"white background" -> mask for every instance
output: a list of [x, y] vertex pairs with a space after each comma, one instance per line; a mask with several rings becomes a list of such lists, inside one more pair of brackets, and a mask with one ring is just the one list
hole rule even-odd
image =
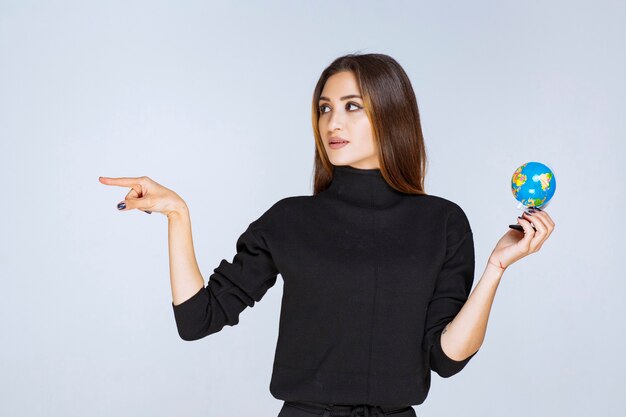
[[407, 71], [417, 96], [429, 159], [426, 192], [458, 202], [470, 219], [476, 244], [476, 283], [495, 244], [520, 213], [509, 187], [512, 171], [527, 160], [548, 163], [556, 174], [557, 192], [547, 209], [557, 226], [541, 250], [508, 268], [497, 291], [483, 347], [462, 372], [447, 380], [434, 375], [428, 399], [416, 408], [418, 416], [622, 416], [625, 385], [624, 227], [625, 75], [626, 6], [620, 1], [573, 1], [375, 2], [353, 1], [277, 2], [51, 1], [1, 0], [0, 5], [0, 177], [2, 212], [0, 227], [1, 331], [0, 414], [8, 416], [275, 416], [283, 403], [268, 393], [278, 326], [282, 279], [252, 308], [242, 312], [240, 324], [198, 341], [186, 342], [178, 338], [171, 306], [167, 244], [167, 219], [159, 213], [118, 212], [116, 206], [129, 189], [100, 185], [98, 176], [148, 176], [180, 194], [190, 206], [197, 260], [206, 279], [222, 258], [233, 259], [236, 239], [254, 219], [282, 197], [311, 194], [314, 145], [310, 119], [312, 90], [323, 69], [335, 58], [346, 53], [384, 53], [393, 56]]

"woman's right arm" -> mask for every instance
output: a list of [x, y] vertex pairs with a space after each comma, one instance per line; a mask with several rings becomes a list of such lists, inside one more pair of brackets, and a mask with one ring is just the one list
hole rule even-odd
[[168, 220], [168, 242], [171, 286], [172, 290], [173, 304], [177, 306], [191, 297], [204, 287], [204, 282], [197, 264], [193, 247], [190, 216], [188, 207], [184, 200], [175, 192], [146, 176], [140, 177], [99, 177], [100, 182], [106, 185], [132, 188], [118, 206], [118, 210], [127, 211], [138, 209], [147, 213], [158, 212], [166, 216]]
[[239, 321], [239, 315], [247, 307], [253, 307], [275, 283], [279, 272], [273, 260], [259, 219], [252, 222], [238, 238], [236, 244], [236, 253], [231, 261], [223, 259], [210, 275], [206, 287], [196, 262], [192, 239], [191, 224], [188, 206], [178, 194], [147, 177], [99, 177], [102, 184], [132, 188], [123, 201], [118, 204], [118, 210], [123, 211], [138, 209], [147, 213], [158, 212], [168, 217], [168, 242], [173, 312], [180, 337], [184, 340], [196, 340], [220, 331], [224, 326], [235, 326]]
[[191, 225], [191, 221], [188, 207], [184, 205], [177, 209], [175, 209], [167, 215], [168, 221], [168, 242], [169, 258], [170, 280], [173, 300], [173, 304], [177, 306], [190, 298], [204, 287], [204, 280], [199, 269], [195, 256], [193, 244]]

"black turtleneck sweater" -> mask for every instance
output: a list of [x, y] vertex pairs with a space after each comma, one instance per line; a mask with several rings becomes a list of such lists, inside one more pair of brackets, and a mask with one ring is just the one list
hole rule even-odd
[[398, 192], [386, 183], [379, 169], [360, 169], [349, 166], [335, 166], [332, 181], [327, 189], [313, 196], [294, 196], [281, 199], [250, 224], [236, 242], [236, 253], [232, 261], [222, 260], [210, 277], [207, 286], [179, 305], [172, 305], [179, 336], [186, 341], [196, 340], [238, 323], [240, 313], [260, 300], [281, 274], [284, 282], [278, 337], [270, 386], [271, 395], [285, 401], [308, 401], [332, 404], [363, 404], [395, 406], [422, 404], [430, 388], [431, 369], [444, 378], [459, 373], [476, 353], [461, 361], [453, 360], [443, 352], [440, 341], [441, 331], [457, 314], [467, 299], [473, 283], [475, 261], [472, 230], [465, 214], [457, 203], [432, 195], [415, 195]]

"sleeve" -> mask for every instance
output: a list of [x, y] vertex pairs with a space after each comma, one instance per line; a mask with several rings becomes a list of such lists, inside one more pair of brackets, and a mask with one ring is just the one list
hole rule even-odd
[[454, 205], [447, 217], [446, 224], [446, 249], [444, 261], [437, 280], [433, 296], [428, 306], [424, 340], [426, 344], [426, 350], [429, 354], [431, 369], [445, 379], [461, 371], [470, 360], [477, 352], [460, 361], [455, 360], [447, 356], [444, 352], [441, 345], [441, 334], [446, 325], [455, 318], [468, 298], [473, 284], [475, 263], [473, 235], [469, 222], [465, 214], [458, 205]]
[[253, 221], [238, 239], [236, 243], [236, 253], [231, 263], [223, 259], [210, 277], [207, 285], [190, 298], [180, 304], [176, 305], [172, 302], [173, 311], [179, 335], [183, 340], [190, 341], [200, 339], [208, 335], [218, 332], [226, 325], [233, 326], [239, 323], [239, 314], [247, 307], [253, 307], [275, 283], [279, 272], [276, 267], [268, 247], [259, 230], [254, 228]]

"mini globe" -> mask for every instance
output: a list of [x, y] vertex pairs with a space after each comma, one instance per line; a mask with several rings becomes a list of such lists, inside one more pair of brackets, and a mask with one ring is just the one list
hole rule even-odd
[[542, 163], [538, 162], [527, 162], [517, 168], [513, 174], [511, 181], [511, 189], [513, 194], [517, 201], [527, 207], [541, 207], [546, 205], [555, 193], [556, 185], [556, 180], [553, 172], [549, 167]]

